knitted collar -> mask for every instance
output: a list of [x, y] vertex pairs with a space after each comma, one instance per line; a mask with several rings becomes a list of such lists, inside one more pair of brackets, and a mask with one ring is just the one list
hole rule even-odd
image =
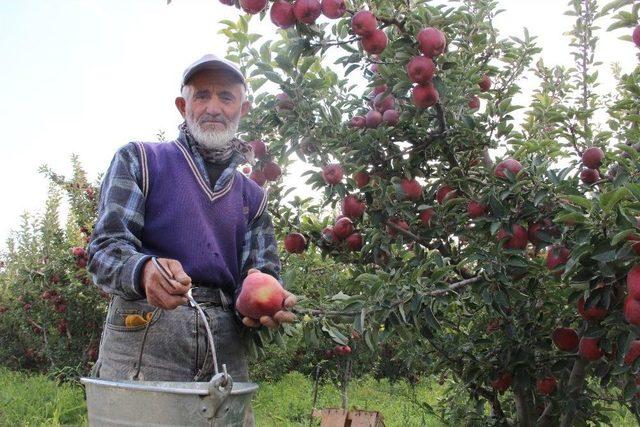
[[238, 138], [233, 138], [226, 147], [220, 148], [210, 148], [202, 146], [192, 135], [188, 129], [186, 122], [184, 122], [179, 126], [179, 130], [184, 134], [185, 138], [189, 144], [196, 148], [201, 155], [207, 162], [219, 164], [225, 164], [229, 163], [234, 153], [240, 154], [248, 162], [253, 165], [255, 162], [253, 149], [250, 144]]

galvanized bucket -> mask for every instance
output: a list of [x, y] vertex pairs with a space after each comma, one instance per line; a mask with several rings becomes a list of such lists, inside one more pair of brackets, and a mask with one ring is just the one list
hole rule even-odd
[[[204, 312], [189, 291], [187, 297], [190, 303], [198, 312], [205, 326], [213, 359], [215, 374], [210, 382], [178, 382], [119, 380], [115, 381], [92, 378], [80, 378], [86, 390], [89, 424], [95, 426], [188, 426], [242, 427], [253, 395], [259, 387], [253, 383], [234, 383], [223, 364], [223, 372], [219, 371], [212, 332]], [[153, 257], [152, 260], [163, 276], [170, 282], [168, 273]], [[140, 350], [141, 361], [146, 332]], [[151, 323], [147, 323], [147, 330]]]
[[226, 387], [217, 386], [223, 379], [224, 374], [218, 374], [209, 382], [165, 382], [143, 381], [112, 381], [90, 378], [81, 378], [86, 390], [89, 421], [90, 426], [232, 426], [243, 427], [244, 418], [252, 397], [258, 387], [252, 383], [232, 383], [229, 376]]

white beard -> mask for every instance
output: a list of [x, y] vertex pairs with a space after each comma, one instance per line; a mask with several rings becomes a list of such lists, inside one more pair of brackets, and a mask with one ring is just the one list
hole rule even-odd
[[208, 149], [218, 150], [227, 148], [230, 144], [231, 140], [235, 137], [239, 125], [240, 115], [234, 121], [226, 121], [226, 129], [221, 131], [213, 129], [206, 130], [201, 127], [200, 124], [194, 121], [189, 117], [186, 118], [187, 127], [193, 137], [197, 143]]

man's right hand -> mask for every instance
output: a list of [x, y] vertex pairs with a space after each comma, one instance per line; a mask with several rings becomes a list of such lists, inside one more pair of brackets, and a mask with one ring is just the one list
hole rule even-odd
[[167, 282], [150, 259], [144, 264], [142, 275], [142, 286], [146, 294], [147, 301], [153, 306], [169, 310], [173, 309], [188, 302], [186, 295], [187, 291], [191, 288], [191, 278], [184, 271], [179, 261], [165, 258], [157, 258], [158, 262], [172, 275], [173, 279]]

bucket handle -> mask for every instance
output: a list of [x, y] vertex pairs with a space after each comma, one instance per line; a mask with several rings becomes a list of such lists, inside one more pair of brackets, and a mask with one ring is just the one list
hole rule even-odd
[[[191, 289], [189, 289], [186, 296], [191, 306], [197, 310], [206, 330], [210, 348], [212, 355], [215, 374], [212, 378], [209, 384], [209, 388], [210, 394], [215, 394], [215, 396], [224, 399], [230, 393], [233, 382], [231, 377], [227, 372], [225, 363], [223, 366], [223, 372], [220, 373], [218, 365], [216, 348], [212, 332], [210, 328], [208, 320], [203, 310], [193, 297]], [[136, 372], [133, 379], [138, 381], [141, 368], [141, 362], [144, 348], [149, 328], [159, 308], [155, 308], [153, 312], [151, 318], [145, 327], [145, 331], [140, 348]], [[156, 268], [164, 279], [170, 284], [172, 275], [158, 262], [157, 257], [152, 257], [151, 260]]]

